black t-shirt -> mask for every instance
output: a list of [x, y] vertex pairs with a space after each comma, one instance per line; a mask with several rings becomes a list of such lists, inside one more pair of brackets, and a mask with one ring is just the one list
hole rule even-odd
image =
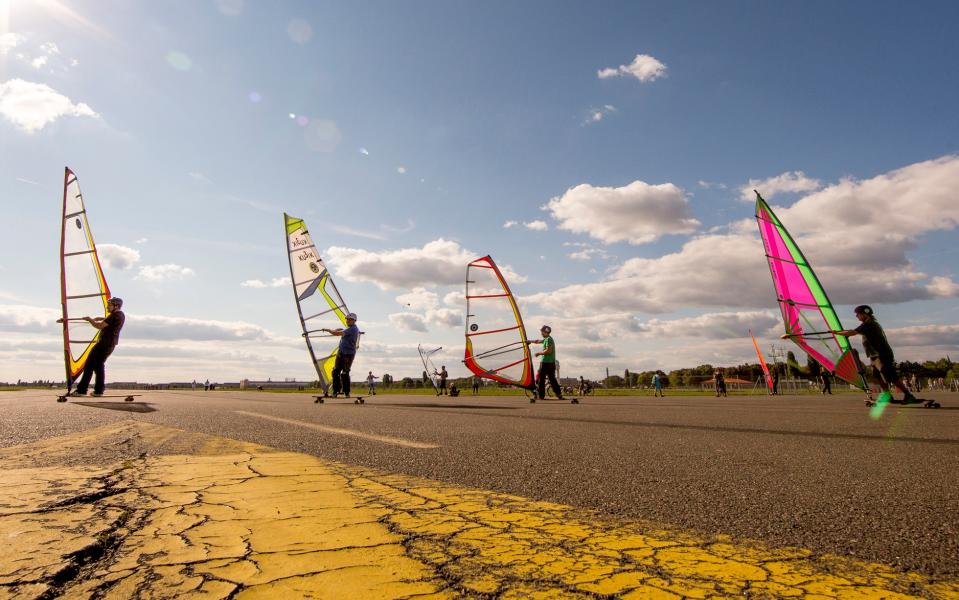
[[100, 339], [98, 344], [107, 347], [112, 348], [116, 346], [118, 342], [120, 333], [125, 321], [125, 315], [120, 309], [112, 312], [106, 317], [104, 321], [107, 325], [104, 329], [100, 330]]
[[893, 357], [893, 352], [887, 340], [883, 329], [875, 319], [869, 319], [854, 330], [863, 336], [863, 347], [868, 358], [879, 357], [891, 360]]

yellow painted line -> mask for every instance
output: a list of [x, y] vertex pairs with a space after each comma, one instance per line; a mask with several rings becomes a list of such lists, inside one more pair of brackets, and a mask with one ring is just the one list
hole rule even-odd
[[349, 429], [338, 428], [305, 421], [302, 421], [247, 411], [234, 411], [235, 413], [298, 426], [333, 434], [344, 435], [388, 444], [419, 449], [430, 449], [439, 448], [439, 445], [421, 442], [394, 437], [368, 433]]
[[[68, 597], [341, 598], [447, 598], [493, 596], [500, 598], [715, 598], [732, 597], [824, 599], [829, 598], [959, 598], [959, 580], [898, 571], [888, 566], [814, 554], [801, 548], [775, 548], [722, 536], [706, 537], [637, 521], [614, 520], [567, 506], [332, 463], [311, 456], [170, 429], [138, 421], [130, 421], [0, 452], [0, 598]], [[101, 451], [110, 464], [24, 467], [18, 456], [42, 457], [66, 446], [94, 461]], [[102, 447], [103, 436], [126, 439], [131, 458], [118, 464], [115, 449]], [[199, 454], [164, 454], [192, 446]]]

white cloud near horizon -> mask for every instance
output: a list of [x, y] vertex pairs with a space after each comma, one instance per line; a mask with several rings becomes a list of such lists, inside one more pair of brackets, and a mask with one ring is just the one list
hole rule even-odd
[[191, 268], [171, 263], [166, 264], [152, 265], [147, 265], [141, 266], [135, 279], [156, 282], [172, 280], [182, 280], [195, 275], [195, 271]]
[[272, 278], [268, 283], [258, 279], [246, 280], [240, 283], [241, 287], [256, 289], [277, 288], [284, 287], [293, 285], [290, 276]]
[[518, 225], [518, 221], [514, 220], [508, 220], [503, 224], [503, 228], [508, 229]]
[[104, 243], [97, 246], [97, 253], [104, 266], [119, 270], [127, 270], [133, 267], [140, 259], [140, 252], [135, 249], [115, 244]]
[[666, 76], [667, 67], [662, 62], [650, 55], [644, 54], [637, 54], [633, 60], [629, 65], [621, 65], [616, 68], [607, 67], [599, 70], [597, 74], [600, 79], [604, 79], [616, 77], [633, 77], [642, 82], [650, 82]]
[[404, 331], [424, 333], [428, 331], [425, 316], [415, 313], [405, 312], [403, 313], [393, 313], [388, 316], [390, 323], [398, 329]]
[[649, 243], [666, 234], [687, 234], [695, 232], [701, 223], [692, 216], [688, 202], [682, 189], [671, 183], [654, 185], [638, 180], [622, 187], [595, 187], [589, 184], [581, 184], [569, 189], [561, 196], [552, 198], [544, 207], [559, 223], [558, 228], [576, 233], [584, 233], [607, 244], [624, 241], [634, 245]]
[[809, 192], [817, 190], [821, 187], [820, 180], [807, 177], [803, 171], [783, 172], [785, 173], [762, 180], [751, 179], [739, 188], [741, 197], [745, 201], [755, 201], [755, 195], [754, 190], [758, 191], [767, 201], [779, 194]]
[[[457, 242], [440, 238], [426, 244], [421, 248], [408, 248], [375, 252], [359, 248], [331, 247], [325, 253], [334, 276], [348, 281], [373, 283], [381, 289], [409, 289], [420, 287], [462, 285], [467, 263], [481, 256], [462, 247]], [[498, 265], [509, 282], [523, 282], [527, 279], [516, 273], [507, 265]]]
[[26, 133], [31, 134], [65, 116], [88, 117], [99, 119], [100, 115], [85, 103], [74, 103], [69, 98], [45, 84], [31, 82], [20, 79], [12, 79], [0, 84], [0, 115]]

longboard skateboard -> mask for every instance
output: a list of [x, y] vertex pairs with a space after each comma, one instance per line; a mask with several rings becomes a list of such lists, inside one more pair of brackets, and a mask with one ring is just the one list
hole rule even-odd
[[71, 398], [97, 399], [98, 398], [124, 398], [124, 401], [129, 402], [134, 401], [134, 398], [142, 395], [140, 394], [121, 394], [117, 395], [111, 394], [112, 395], [90, 396], [80, 396], [58, 395], [57, 398], [57, 402], [67, 402]]
[[[343, 399], [353, 399], [355, 404], [365, 404], [365, 396], [344, 396]], [[323, 404], [327, 398], [332, 399], [332, 396], [320, 395], [314, 395], [314, 403]]]
[[[579, 404], [579, 398], [565, 398], [560, 399], [552, 399], [552, 398], [548, 400], [544, 399], [543, 401], [562, 401], [569, 400], [571, 404]], [[534, 397], [530, 399], [530, 403], [536, 403], [538, 400]]]
[[[922, 404], [924, 408], [939, 408], [941, 407], [940, 403], [934, 400], [918, 399], [908, 402], [891, 400], [887, 403], [899, 405], [905, 405]], [[865, 401], [865, 405], [869, 407], [873, 406], [878, 402], [870, 398]]]

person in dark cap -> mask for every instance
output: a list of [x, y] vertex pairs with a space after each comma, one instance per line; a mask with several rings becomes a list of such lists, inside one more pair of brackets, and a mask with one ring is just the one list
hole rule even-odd
[[888, 392], [893, 385], [905, 395], [901, 402], [906, 404], [920, 401], [901, 383], [896, 369], [893, 350], [889, 344], [883, 329], [876, 319], [872, 308], [867, 305], [859, 305], [854, 310], [855, 316], [861, 322], [860, 326], [853, 330], [832, 330], [833, 334], [849, 337], [859, 335], [863, 337], [863, 348], [871, 363], [873, 377], [884, 392]]
[[[125, 316], [122, 310], [123, 300], [118, 297], [112, 297], [107, 302], [107, 315], [103, 317], [83, 317], [89, 324], [99, 331], [99, 338], [90, 351], [81, 376], [74, 391], [67, 395], [72, 396], [86, 396], [91, 378], [95, 375], [94, 386], [92, 396], [102, 396], [105, 389], [105, 365], [107, 358], [111, 355], [118, 343], [120, 333], [125, 321]], [[58, 319], [57, 323], [62, 323], [63, 319]]]
[[543, 338], [539, 340], [529, 340], [529, 344], [543, 343], [542, 351], [535, 353], [535, 356], [541, 357], [541, 360], [537, 377], [537, 392], [539, 400], [545, 399], [545, 390], [546, 380], [548, 379], [552, 390], [557, 399], [563, 399], [562, 391], [556, 376], [556, 353], [555, 344], [551, 335], [551, 327], [547, 325], [542, 325], [540, 332]]
[[350, 370], [356, 354], [360, 333], [356, 325], [357, 315], [351, 312], [345, 316], [347, 328], [329, 329], [325, 328], [321, 330], [333, 335], [341, 337], [337, 354], [332, 371], [332, 379], [333, 397], [335, 397], [342, 391], [345, 397], [350, 397]]

